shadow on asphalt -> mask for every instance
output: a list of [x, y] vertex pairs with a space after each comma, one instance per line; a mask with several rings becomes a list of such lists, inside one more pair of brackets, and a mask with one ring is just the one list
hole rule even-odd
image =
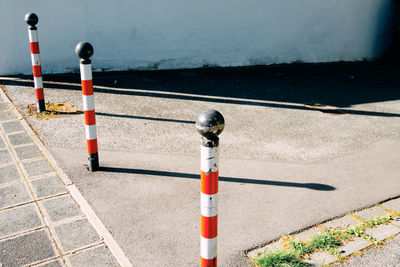
[[[276, 186], [293, 187], [304, 188], [313, 190], [324, 191], [333, 191], [337, 189], [332, 186], [324, 184], [316, 183], [299, 183], [279, 181], [263, 180], [243, 178], [223, 177], [219, 177], [219, 181], [225, 182], [244, 183], [252, 184], [269, 185]], [[137, 169], [114, 167], [100, 167], [99, 171], [115, 173], [125, 173], [147, 175], [159, 176], [179, 178], [196, 179], [200, 179], [200, 175], [185, 173], [175, 172], [161, 171], [151, 170]]]

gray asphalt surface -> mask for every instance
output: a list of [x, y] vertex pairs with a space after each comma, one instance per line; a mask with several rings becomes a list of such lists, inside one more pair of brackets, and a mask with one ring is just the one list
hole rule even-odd
[[[200, 138], [194, 127], [195, 118], [203, 110], [212, 108], [218, 110], [225, 116], [226, 126], [221, 136], [219, 209], [218, 260], [221, 266], [245, 266], [249, 264], [244, 252], [281, 236], [399, 195], [398, 173], [400, 169], [400, 114], [399, 67], [367, 63], [362, 64], [298, 65], [236, 69], [194, 70], [150, 72], [96, 73], [94, 77], [100, 164], [104, 167], [100, 172], [90, 173], [85, 170], [86, 154], [82, 115], [45, 121], [30, 117], [30, 122], [123, 248], [135, 266], [196, 266], [199, 261], [199, 152]], [[44, 76], [46, 102], [69, 102], [82, 110], [79, 75]], [[2, 79], [0, 83], [6, 86], [9, 95], [21, 110], [34, 102], [32, 82], [23, 77]], [[311, 103], [320, 103], [338, 109], [332, 114], [310, 109], [303, 105]]]

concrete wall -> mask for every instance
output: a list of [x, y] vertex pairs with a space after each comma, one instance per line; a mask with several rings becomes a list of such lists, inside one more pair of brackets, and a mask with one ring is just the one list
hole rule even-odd
[[35, 12], [39, 17], [38, 30], [43, 73], [56, 73], [76, 71], [78, 67], [78, 60], [73, 50], [77, 42], [84, 40], [91, 42], [94, 46], [93, 67], [98, 70], [192, 68], [207, 66], [241, 66], [263, 64], [288, 63], [296, 61], [309, 62], [351, 61], [356, 60], [373, 59], [379, 56], [387, 45], [386, 34], [392, 0], [215, 0], [202, 0], [198, 1], [178, 0], [45, 0], [38, 1], [25, 0], [0, 0], [0, 21], [1, 28], [0, 51], [0, 75], [23, 74], [31, 73], [27, 28], [24, 18], [26, 12]]

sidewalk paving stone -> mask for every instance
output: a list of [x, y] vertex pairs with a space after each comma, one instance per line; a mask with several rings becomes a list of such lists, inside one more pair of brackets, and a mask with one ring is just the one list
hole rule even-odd
[[104, 246], [100, 246], [95, 248], [82, 251], [76, 253], [68, 256], [65, 258], [74, 266], [88, 266], [105, 267], [120, 266], [110, 252]]
[[6, 134], [12, 133], [15, 132], [23, 131], [24, 129], [20, 122], [16, 121], [12, 121], [10, 122], [6, 122], [2, 123], [3, 128]]
[[314, 236], [322, 233], [323, 231], [322, 229], [318, 227], [314, 227], [314, 228], [309, 229], [298, 234], [294, 235], [294, 238], [296, 238], [304, 242], [309, 241]]
[[10, 140], [11, 145], [15, 146], [20, 145], [26, 144], [33, 143], [33, 141], [29, 136], [29, 135], [24, 132], [25, 133], [21, 133], [8, 135], [9, 140]]
[[400, 218], [398, 218], [390, 223], [392, 223], [392, 224], [398, 227], [400, 227]]
[[0, 149], [2, 149], [6, 147], [6, 146], [3, 140], [0, 138]]
[[316, 252], [312, 254], [311, 253], [309, 261], [308, 259], [305, 261], [313, 266], [321, 266], [326, 264], [330, 264], [338, 260], [338, 258], [326, 252]]
[[57, 195], [65, 193], [69, 192], [68, 191], [64, 185], [57, 176], [51, 176], [47, 177], [29, 181], [32, 187], [32, 189], [34, 193], [37, 198], [43, 198]]
[[24, 203], [33, 200], [25, 184], [26, 183], [16, 183], [18, 184], [7, 185], [9, 186], [0, 187], [0, 209]]
[[390, 224], [384, 224], [370, 229], [367, 229], [365, 232], [369, 235], [373, 237], [378, 241], [380, 241], [392, 236], [396, 235], [396, 234], [400, 233], [400, 228]]
[[4, 164], [9, 163], [13, 161], [9, 152], [7, 151], [9, 150], [0, 150], [0, 164]]
[[95, 230], [89, 223], [86, 219], [80, 220], [56, 226], [55, 231], [60, 240], [61, 248], [64, 253], [75, 250], [79, 248], [87, 246], [95, 243], [101, 241], [100, 237]]
[[23, 162], [23, 166], [27, 172], [28, 173], [28, 177], [31, 177], [48, 173], [52, 172], [53, 170], [50, 166], [46, 160], [42, 159], [40, 160], [31, 161], [27, 162]]
[[380, 207], [373, 207], [355, 213], [353, 214], [364, 220], [370, 220], [378, 216], [384, 216], [389, 214], [382, 208]]
[[1, 167], [0, 170], [0, 185], [5, 183], [14, 182], [12, 181], [22, 180], [22, 178], [17, 169], [16, 165], [11, 165], [9, 166]]
[[62, 196], [49, 199], [42, 201], [42, 204], [47, 214], [49, 215], [51, 222], [56, 222], [69, 218], [83, 215], [83, 214], [80, 208], [77, 204], [69, 195], [64, 195], [66, 196]]
[[276, 241], [278, 242], [274, 242], [264, 247], [259, 248], [251, 251], [248, 253], [248, 255], [250, 258], [254, 258], [258, 257], [259, 254], [264, 253], [272, 253], [278, 250], [283, 250], [283, 247], [280, 241]]
[[321, 226], [328, 229], [334, 230], [343, 229], [354, 226], [355, 226], [361, 223], [355, 219], [351, 216], [349, 215], [347, 215], [343, 217], [332, 221], [327, 222], [322, 225]]
[[400, 198], [399, 198], [392, 200], [382, 204], [381, 206], [386, 209], [397, 212], [400, 212]]
[[42, 230], [36, 231], [20, 236], [0, 241], [0, 248], [1, 256], [0, 261], [3, 266], [18, 266], [29, 265], [57, 256], [55, 248], [50, 238], [47, 230], [43, 229]]
[[372, 243], [364, 239], [360, 238], [356, 238], [351, 241], [346, 243], [342, 246], [337, 249], [340, 251], [342, 257], [345, 257], [350, 255], [354, 253], [372, 245]]
[[65, 265], [59, 260], [56, 261], [53, 261], [45, 263], [40, 265], [36, 265], [35, 267], [60, 267], [67, 266]]
[[8, 110], [8, 105], [5, 103], [0, 103], [0, 111], [4, 111]]
[[31, 146], [19, 147], [15, 148], [15, 150], [19, 159], [22, 160], [33, 158], [35, 158], [43, 156], [36, 146], [34, 145], [29, 145]]
[[8, 111], [6, 112], [0, 112], [0, 121], [14, 120], [17, 118], [11, 113], [13, 112]]
[[40, 227], [44, 225], [36, 205], [34, 204], [28, 204], [22, 206], [6, 210], [0, 212], [0, 237], [9, 236], [7, 235], [15, 234]]

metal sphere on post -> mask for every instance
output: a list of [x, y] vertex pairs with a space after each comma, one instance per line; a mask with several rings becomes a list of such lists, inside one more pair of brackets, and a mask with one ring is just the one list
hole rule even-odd
[[201, 149], [201, 252], [201, 267], [217, 267], [217, 236], [218, 220], [217, 205], [218, 183], [218, 156], [219, 136], [223, 131], [225, 122], [222, 114], [215, 110], [207, 110], [200, 114], [196, 122], [196, 127], [198, 131], [202, 136]]
[[98, 149], [97, 142], [96, 124], [93, 92], [92, 71], [91, 62], [90, 58], [93, 54], [93, 47], [90, 43], [86, 42], [81, 42], [76, 45], [75, 51], [77, 55], [80, 59], [80, 68], [82, 88], [83, 107], [84, 111], [85, 125], [85, 131], [87, 144], [88, 158], [88, 167], [89, 171], [95, 171], [99, 169]]
[[25, 16], [25, 22], [29, 25], [28, 30], [29, 38], [31, 53], [31, 59], [34, 79], [34, 83], [35, 91], [37, 106], [37, 112], [41, 112], [45, 111], [45, 105], [43, 85], [41, 65], [40, 58], [39, 45], [38, 41], [37, 28], [35, 25], [37, 24], [39, 20], [37, 15], [33, 13], [27, 13]]

